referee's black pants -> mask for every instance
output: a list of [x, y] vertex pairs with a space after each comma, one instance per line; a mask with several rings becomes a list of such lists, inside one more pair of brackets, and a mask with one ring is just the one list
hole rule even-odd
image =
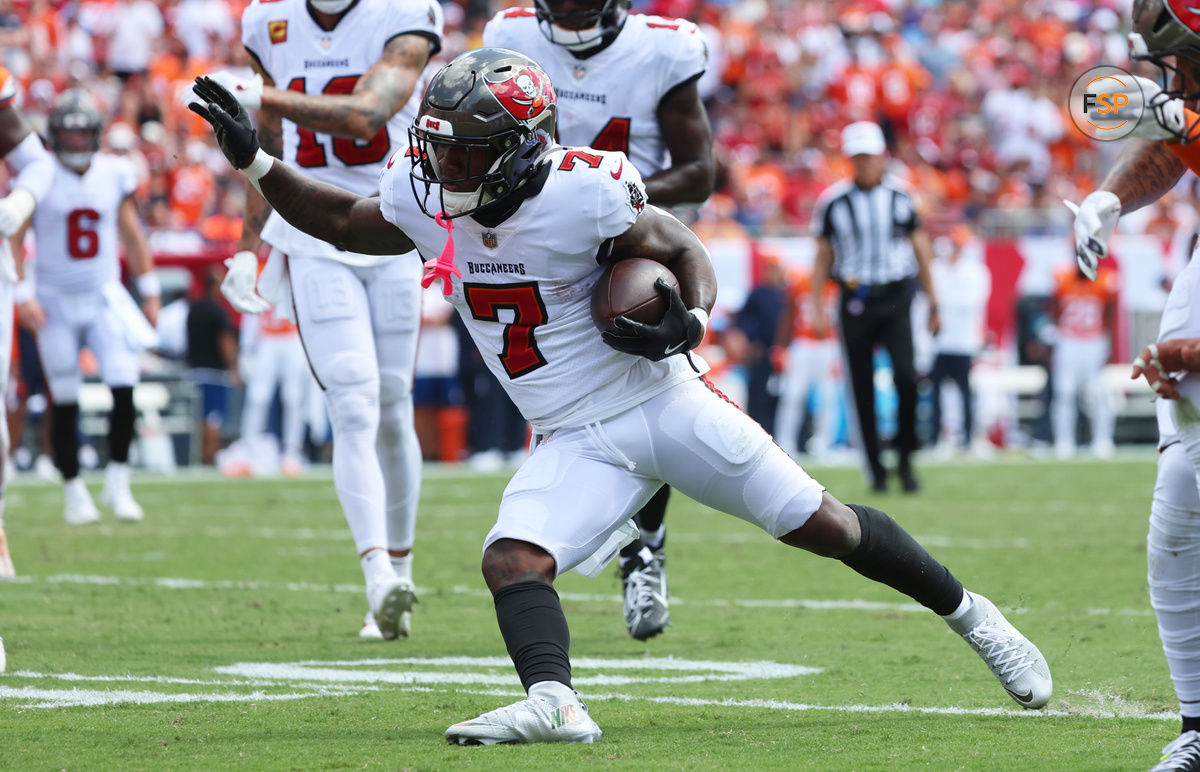
[[877, 344], [887, 351], [892, 362], [894, 382], [898, 397], [898, 426], [895, 445], [899, 453], [901, 470], [909, 468], [911, 454], [917, 447], [916, 422], [917, 389], [911, 321], [912, 282], [905, 281], [874, 288], [873, 294], [860, 298], [844, 287], [841, 294], [840, 319], [843, 347], [866, 460], [876, 481], [884, 480], [885, 474], [880, 458], [880, 445], [876, 422], [874, 376], [874, 351]]

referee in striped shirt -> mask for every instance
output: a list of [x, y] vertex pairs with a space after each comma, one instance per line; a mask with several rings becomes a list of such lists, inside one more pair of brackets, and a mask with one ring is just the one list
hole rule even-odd
[[891, 360], [899, 401], [896, 446], [899, 458], [897, 473], [905, 491], [914, 492], [920, 487], [912, 467], [912, 455], [917, 446], [916, 427], [917, 379], [915, 370], [910, 310], [917, 279], [929, 299], [931, 332], [936, 335], [940, 325], [929, 267], [932, 252], [930, 239], [921, 227], [910, 195], [895, 182], [884, 178], [886, 144], [880, 127], [869, 121], [849, 125], [842, 132], [842, 152], [852, 160], [854, 178], [836, 184], [822, 194], [813, 213], [817, 247], [812, 284], [815, 332], [822, 333], [829, 324], [821, 299], [825, 282], [831, 278], [841, 286], [839, 309], [842, 345], [850, 379], [867, 468], [874, 491], [887, 490], [887, 474], [880, 458], [880, 445], [876, 425], [873, 358], [876, 345], [884, 346]]

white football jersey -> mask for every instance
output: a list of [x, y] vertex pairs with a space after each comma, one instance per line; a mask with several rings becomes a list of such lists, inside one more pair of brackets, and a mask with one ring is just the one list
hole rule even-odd
[[74, 292], [100, 289], [103, 285], [120, 277], [118, 250], [118, 212], [123, 201], [138, 188], [138, 173], [136, 167], [126, 159], [98, 152], [93, 157], [88, 169], [82, 176], [64, 166], [56, 157], [53, 183], [48, 193], [37, 207], [31, 219], [36, 248], [35, 275], [38, 288]]
[[[453, 280], [449, 301], [456, 307], [483, 358], [527, 420], [542, 434], [567, 426], [579, 426], [613, 416], [678, 383], [697, 376], [682, 354], [657, 362], [619, 352], [604, 343], [590, 316], [591, 293], [602, 270], [596, 259], [604, 242], [629, 230], [645, 206], [645, 190], [640, 176], [622, 153], [596, 151], [589, 148], [555, 148], [542, 162], [550, 167], [541, 191], [524, 201], [515, 213], [497, 227], [487, 227], [468, 216], [454, 219], [455, 263], [463, 277]], [[411, 237], [424, 261], [438, 258], [446, 241], [446, 232], [420, 210], [409, 183], [410, 161], [399, 153], [380, 179], [380, 205], [383, 216]], [[433, 186], [429, 201], [437, 201], [438, 189]], [[708, 369], [698, 357], [697, 366]]]
[[548, 40], [539, 29], [534, 9], [518, 8], [500, 12], [489, 21], [483, 33], [483, 45], [511, 49], [534, 59], [549, 76], [557, 94], [558, 114], [558, 141], [564, 145], [625, 152], [644, 178], [668, 166], [668, 152], [658, 124], [657, 109], [661, 100], [672, 88], [702, 75], [707, 65], [707, 47], [700, 29], [689, 21], [630, 13], [620, 33], [608, 47], [586, 59], [577, 59], [569, 50]]
[[[359, 0], [330, 32], [323, 29], [312, 19], [304, 0], [255, 0], [242, 14], [242, 38], [244, 46], [255, 57], [277, 87], [317, 95], [350, 95], [359, 78], [378, 61], [387, 43], [400, 34], [416, 34], [428, 37], [439, 51], [443, 24], [441, 7], [436, 0]], [[406, 105], [369, 141], [312, 132], [286, 119], [282, 120], [284, 160], [307, 176], [365, 196], [376, 194], [380, 170], [396, 148], [407, 145], [407, 133], [419, 107], [423, 85], [418, 83]], [[372, 265], [386, 258], [344, 252], [295, 229], [273, 212], [262, 232], [263, 240], [290, 255], [322, 256], [357, 265]]]
[[[1172, 284], [1161, 318], [1157, 341], [1161, 342], [1174, 339], [1200, 337], [1200, 265], [1200, 253], [1193, 253], [1191, 259]], [[1159, 449], [1163, 448], [1179, 439], [1175, 419], [1176, 400], [1157, 399], [1156, 406], [1159, 434]], [[1186, 397], [1196, 387], [1192, 379], [1200, 380], [1200, 374], [1176, 374], [1188, 384], [1183, 390]]]

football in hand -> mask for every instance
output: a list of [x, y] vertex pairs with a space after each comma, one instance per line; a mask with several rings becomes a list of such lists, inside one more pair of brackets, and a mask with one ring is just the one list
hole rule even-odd
[[591, 313], [594, 324], [602, 331], [617, 331], [613, 320], [618, 316], [624, 316], [634, 321], [649, 324], [656, 324], [662, 320], [668, 305], [667, 296], [656, 287], [656, 280], [661, 277], [670, 286], [678, 288], [678, 281], [672, 272], [662, 264], [653, 260], [638, 258], [629, 258], [610, 264], [602, 273], [593, 291], [591, 305]]

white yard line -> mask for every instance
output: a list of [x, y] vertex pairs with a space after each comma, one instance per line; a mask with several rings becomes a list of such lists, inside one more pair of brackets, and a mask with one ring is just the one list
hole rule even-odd
[[[56, 574], [43, 577], [18, 576], [11, 584], [30, 585], [41, 583], [128, 587], [133, 586], [148, 586], [176, 590], [232, 590], [312, 592], [364, 593], [363, 585], [357, 584], [326, 584], [307, 582], [283, 582], [256, 580], [211, 580], [167, 577], [127, 577], [67, 574]], [[672, 595], [671, 604], [710, 607], [801, 609], [824, 611], [868, 611], [914, 613], [929, 613], [921, 605], [910, 602], [886, 602], [857, 599], [812, 599], [794, 598], [772, 599], [716, 598], [694, 599]], [[621, 604], [623, 600], [619, 594], [564, 592], [558, 594], [563, 601]], [[1081, 610], [1091, 616], [1119, 616], [1148, 617], [1153, 615], [1152, 609], [1121, 609], [1094, 607]], [[470, 597], [491, 598], [487, 589], [457, 585], [449, 589], [450, 594]], [[1043, 609], [1024, 607], [1016, 609], [1001, 607], [1007, 613], [1021, 615], [1039, 613], [1063, 614], [1075, 609]], [[418, 594], [435, 594], [439, 589], [418, 586]]]

